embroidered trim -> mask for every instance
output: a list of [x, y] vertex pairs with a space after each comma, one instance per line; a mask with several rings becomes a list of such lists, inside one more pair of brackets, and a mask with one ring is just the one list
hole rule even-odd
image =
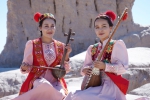
[[[115, 83], [120, 90], [126, 95], [129, 84], [129, 81], [121, 77], [121, 75], [116, 75], [108, 72], [104, 72], [108, 75], [106, 76], [109, 76], [111, 80]], [[114, 44], [115, 44], [115, 41], [111, 41], [109, 44], [108, 48], [107, 49], [104, 53], [102, 61], [106, 63], [111, 63], [111, 56]], [[95, 55], [94, 53], [93, 57]], [[98, 50], [97, 48], [96, 50]]]
[[40, 66], [44, 66], [45, 64], [43, 59], [41, 58], [43, 58], [42, 53], [42, 49], [41, 44], [39, 40], [40, 39], [37, 39], [32, 42], [34, 42], [35, 54], [37, 58], [37, 62], [38, 61]]
[[[33, 84], [33, 83], [35, 80], [36, 79], [42, 74], [43, 74], [46, 69], [42, 68], [33, 67], [30, 72], [27, 78], [23, 84], [20, 91], [19, 95], [20, 95], [28, 91], [32, 88]], [[34, 49], [34, 53], [33, 54], [36, 58], [33, 59], [37, 59], [37, 60], [39, 64], [39, 66], [47, 66], [47, 65], [44, 59], [42, 50], [42, 46], [41, 41], [40, 39], [35, 39], [37, 40], [33, 40]], [[63, 54], [63, 43], [62, 43], [58, 41], [54, 40], [55, 51], [56, 53], [56, 58], [54, 62], [49, 66], [54, 67], [59, 64], [60, 64], [61, 59]], [[68, 92], [65, 80], [64, 79], [63, 77], [61, 80], [60, 78], [60, 80], [62, 84], [62, 86], [66, 95]]]
[[[111, 55], [112, 51], [115, 41], [114, 40], [110, 41], [110, 42], [107, 49], [106, 50], [103, 55], [102, 61], [108, 63], [112, 62], [111, 61]], [[93, 61], [97, 58], [98, 54], [100, 51], [98, 49], [98, 43], [96, 44], [94, 44], [91, 50], [91, 54], [92, 58]]]
[[100, 51], [102, 48], [102, 46], [99, 46], [98, 42], [97, 44], [94, 44], [91, 50], [91, 53], [93, 61], [95, 61], [97, 57], [100, 52]]
[[[55, 43], [54, 47], [55, 45], [56, 55], [57, 59], [53, 62], [54, 63], [50, 65], [56, 65], [60, 64], [61, 58], [62, 60], [63, 52], [63, 44], [61, 42], [54, 40]], [[46, 65], [44, 62], [42, 55], [42, 48], [39, 40], [36, 40], [34, 41], [35, 45], [35, 49], [36, 47], [35, 52], [35, 54], [37, 58], [37, 60], [39, 63], [39, 65], [44, 66]], [[30, 88], [31, 88], [33, 83], [35, 79], [41, 75], [46, 69], [41, 69], [41, 71], [38, 70], [38, 71], [35, 75], [34, 79], [30, 82]], [[60, 81], [64, 90], [65, 94], [68, 94], [68, 92], [65, 81], [63, 80], [65, 79], [60, 79]], [[50, 67], [54, 67], [56, 66], [52, 66]]]

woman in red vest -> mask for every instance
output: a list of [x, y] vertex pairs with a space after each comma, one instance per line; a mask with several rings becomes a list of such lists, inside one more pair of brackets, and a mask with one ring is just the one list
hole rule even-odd
[[64, 98], [68, 91], [67, 92], [67, 87], [64, 79], [63, 78], [58, 81], [58, 80], [53, 77], [51, 70], [43, 68], [39, 68], [38, 66], [41, 66], [54, 67], [57, 65], [59, 65], [63, 54], [64, 48], [68, 49], [67, 50], [65, 61], [65, 65], [64, 66], [67, 72], [69, 72], [70, 68], [69, 63], [68, 65], [69, 57], [69, 56], [72, 50], [70, 44], [69, 44], [66, 46], [61, 42], [54, 39], [53, 37], [55, 33], [56, 27], [56, 20], [53, 14], [49, 13], [42, 14], [40, 13], [36, 13], [34, 16], [34, 20], [39, 23], [39, 28], [41, 33], [41, 37], [37, 39], [31, 40], [28, 41], [25, 48], [23, 61], [21, 67], [20, 66], [21, 71], [23, 74], [28, 73], [28, 75], [26, 79], [21, 88], [20, 92], [20, 96], [19, 96], [12, 100], [61, 100]]
[[[97, 36], [100, 40], [101, 41], [96, 44], [88, 46], [90, 47], [87, 50], [87, 51], [83, 67], [81, 69], [81, 73], [83, 76], [86, 75], [90, 75], [91, 73], [91, 67], [95, 67], [102, 70], [102, 84], [101, 86], [93, 87], [89, 87], [89, 88], [85, 90], [81, 90], [77, 91], [73, 94], [68, 95], [68, 97], [64, 100], [126, 100], [126, 98], [125, 96], [128, 85], [128, 81], [124, 79], [122, 79], [120, 75], [125, 73], [127, 71], [128, 67], [128, 57], [127, 50], [125, 44], [122, 40], [111, 40], [111, 41], [106, 51], [103, 56], [102, 61], [96, 61], [96, 59], [99, 53], [102, 52], [103, 49], [107, 42], [113, 27], [113, 23], [116, 17], [115, 13], [111, 11], [108, 11], [104, 13], [98, 15], [95, 20], [94, 23], [95, 32]], [[123, 86], [119, 85], [123, 83], [124, 84], [125, 82], [125, 85]]]

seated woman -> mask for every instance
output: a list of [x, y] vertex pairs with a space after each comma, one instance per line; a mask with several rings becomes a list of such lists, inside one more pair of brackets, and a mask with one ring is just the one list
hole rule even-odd
[[[91, 67], [95, 67], [101, 70], [102, 76], [102, 85], [94, 87], [90, 87], [84, 90], [79, 90], [77, 91], [73, 94], [70, 93], [65, 99], [66, 100], [126, 100], [125, 94], [124, 91], [119, 88], [117, 83], [112, 79], [111, 75], [113, 74], [117, 75], [115, 80], [119, 80], [117, 76], [119, 76], [127, 71], [128, 67], [128, 55], [127, 50], [125, 44], [122, 40], [111, 40], [109, 44], [108, 48], [104, 54], [102, 58], [102, 61], [97, 61], [98, 54], [101, 53], [105, 46], [107, 42], [113, 27], [113, 23], [116, 17], [115, 13], [111, 11], [108, 11], [104, 13], [98, 15], [95, 20], [94, 23], [95, 32], [97, 36], [100, 40], [97, 44], [91, 45], [89, 47], [87, 50], [87, 51], [83, 67], [81, 69], [81, 73], [83, 76], [86, 75], [90, 75], [92, 71], [91, 72]], [[127, 91], [127, 87], [123, 87], [126, 88]], [[128, 83], [127, 79], [126, 82]]]
[[53, 14], [49, 13], [42, 14], [40, 13], [36, 13], [34, 16], [34, 20], [39, 23], [39, 28], [41, 33], [41, 37], [37, 39], [27, 41], [24, 53], [24, 56], [22, 64], [20, 68], [20, 69], [23, 74], [28, 73], [27, 79], [26, 79], [21, 88], [20, 92], [20, 96], [19, 96], [12, 100], [61, 100], [65, 97], [67, 93], [67, 89], [65, 81], [63, 78], [59, 80], [53, 77], [52, 72], [50, 69], [42, 68], [40, 68], [40, 66], [55, 67], [55, 66], [60, 64], [65, 47], [67, 50], [65, 61], [65, 65], [64, 66], [67, 72], [69, 72], [70, 68], [69, 63], [68, 65], [69, 57], [69, 56], [72, 50], [70, 44], [69, 44], [66, 46], [61, 42], [54, 39], [53, 37], [55, 33], [56, 27], [56, 20]]

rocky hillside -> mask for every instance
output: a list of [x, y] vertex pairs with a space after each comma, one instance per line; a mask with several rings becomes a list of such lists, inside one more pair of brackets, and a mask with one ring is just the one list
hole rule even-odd
[[[31, 39], [37, 38], [40, 36], [38, 28], [38, 23], [34, 22], [33, 17], [34, 13], [39, 12], [43, 13], [48, 12], [50, 12], [54, 14], [57, 20], [55, 38], [63, 42], [65, 42], [66, 38], [62, 35], [66, 32], [68, 32], [69, 28], [71, 28], [76, 32], [75, 41], [71, 43], [73, 48], [72, 56], [86, 50], [89, 45], [94, 43], [96, 36], [94, 32], [93, 23], [93, 22], [95, 18], [98, 14], [106, 11], [107, 10], [111, 10], [115, 12], [119, 17], [126, 6], [127, 8], [128, 6], [128, 18], [126, 21], [122, 22], [114, 37], [114, 39], [123, 39], [125, 42], [128, 48], [133, 47], [140, 47], [138, 46], [150, 47], [149, 38], [150, 40], [150, 27], [143, 27], [134, 23], [131, 10], [133, 6], [134, 2], [134, 0], [60, 0], [8, 0], [7, 3], [8, 7], [7, 22], [7, 41], [5, 46], [4, 49], [0, 55], [0, 67], [18, 67], [21, 63], [23, 57], [23, 53], [25, 45], [26, 42]], [[115, 24], [117, 21], [116, 19]]]

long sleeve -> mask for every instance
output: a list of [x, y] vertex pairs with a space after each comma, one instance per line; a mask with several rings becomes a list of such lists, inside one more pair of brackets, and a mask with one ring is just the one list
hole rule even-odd
[[87, 50], [84, 62], [82, 69], [81, 67], [81, 73], [80, 71], [81, 75], [85, 75], [82, 71], [84, 68], [88, 68], [92, 65], [93, 61], [91, 55], [91, 49], [93, 46], [94, 45], [90, 45]]
[[33, 49], [33, 45], [32, 40], [29, 40], [26, 44], [24, 52], [24, 55], [23, 62], [28, 63], [30, 65], [34, 64], [33, 63], [33, 54], [32, 53]]
[[[23, 59], [22, 64], [24, 64], [24, 66], [29, 66], [33, 64], [33, 54], [32, 56], [33, 47], [32, 40], [28, 40], [30, 41], [27, 41], [24, 52], [24, 56]], [[23, 72], [22, 69], [21, 72], [24, 74], [29, 72], [27, 71]], [[21, 68], [21, 67], [20, 66], [20, 68]]]
[[118, 40], [114, 45], [111, 57], [111, 63], [106, 63], [106, 66], [105, 71], [108, 72], [114, 73], [118, 75], [124, 74], [128, 68], [128, 55], [126, 47], [123, 41], [122, 40]]

